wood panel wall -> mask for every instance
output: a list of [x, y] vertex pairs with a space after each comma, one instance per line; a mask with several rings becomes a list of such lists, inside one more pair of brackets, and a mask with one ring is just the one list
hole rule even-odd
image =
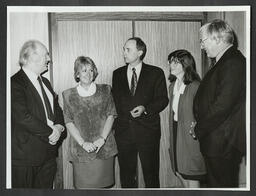
[[[122, 54], [123, 43], [130, 37], [132, 36], [132, 24], [128, 21], [123, 22], [117, 21], [106, 21], [102, 22], [98, 21], [59, 21], [57, 28], [57, 33], [54, 40], [53, 53], [54, 64], [53, 69], [54, 87], [59, 95], [60, 101], [62, 100], [61, 92], [77, 85], [73, 77], [74, 69], [74, 62], [77, 57], [82, 55], [91, 57], [97, 66], [99, 74], [96, 79], [96, 83], [104, 83], [112, 85], [112, 74], [113, 70], [120, 66], [124, 65]], [[73, 187], [72, 165], [67, 160], [69, 137], [64, 141], [62, 146], [63, 158], [63, 163], [64, 189], [72, 189]], [[120, 187], [118, 163], [116, 161], [116, 183], [115, 187]]]
[[[167, 64], [167, 60], [168, 54], [178, 49], [185, 49], [191, 52], [195, 59], [197, 67], [198, 72], [201, 76], [202, 71], [201, 68], [201, 53], [200, 49], [198, 29], [200, 28], [201, 24], [200, 22], [178, 22], [170, 21], [172, 22], [163, 21], [165, 22], [157, 21], [139, 21], [135, 23], [135, 36], [139, 36], [144, 40], [147, 45], [148, 50], [144, 61], [148, 63], [163, 68], [166, 78], [167, 86], [171, 85], [168, 80], [169, 72], [169, 67]], [[180, 182], [173, 173], [171, 169], [171, 165], [168, 151], [169, 145], [169, 105], [161, 114], [161, 131], [160, 154], [160, 183], [161, 187], [177, 187], [181, 186]], [[141, 171], [139, 177], [142, 185], [143, 181]]]
[[[46, 45], [47, 49], [49, 47], [49, 43], [48, 22], [47, 13], [30, 13], [17, 12], [13, 13], [10, 13], [9, 17], [10, 23], [10, 36], [9, 34], [10, 42], [10, 55], [11, 71], [11, 75], [12, 75], [17, 72], [20, 68], [18, 63], [19, 59], [19, 53], [22, 46], [26, 41], [33, 39], [39, 40], [41, 42]], [[48, 73], [44, 75], [48, 78], [49, 78], [49, 73]]]
[[224, 20], [226, 20], [233, 29], [237, 37], [238, 45], [239, 50], [244, 54], [242, 55], [246, 55], [246, 20], [245, 12], [241, 12], [241, 11], [239, 12], [226, 12], [224, 15]]
[[[161, 67], [164, 71], [167, 79], [169, 74], [169, 68], [167, 65], [167, 57], [169, 53], [176, 49], [188, 49], [193, 55], [198, 65], [198, 71], [201, 76], [201, 55], [198, 34], [198, 30], [201, 23], [199, 22], [179, 21], [181, 22], [167, 21], [162, 22], [158, 21], [127, 21], [64, 21], [60, 20], [54, 25], [55, 34], [53, 38], [53, 58], [54, 64], [53, 69], [54, 87], [59, 95], [66, 89], [75, 86], [76, 84], [73, 78], [73, 64], [76, 58], [81, 55], [90, 56], [95, 62], [99, 70], [99, 75], [95, 82], [100, 83], [104, 83], [111, 84], [113, 70], [124, 64], [122, 54], [122, 49], [126, 40], [133, 35], [141, 37], [147, 45], [148, 51], [144, 62]], [[171, 171], [170, 159], [167, 151], [169, 146], [168, 111], [167, 108], [161, 115], [162, 136], [161, 140], [160, 155], [161, 159], [160, 164], [160, 179], [161, 187], [174, 187], [181, 186]], [[64, 188], [73, 188], [72, 181], [72, 165], [67, 162], [67, 157], [69, 137], [63, 143], [63, 162]], [[138, 163], [139, 183], [139, 187], [144, 188], [144, 183], [140, 163]], [[120, 187], [118, 163], [116, 160], [116, 184], [114, 188]]]

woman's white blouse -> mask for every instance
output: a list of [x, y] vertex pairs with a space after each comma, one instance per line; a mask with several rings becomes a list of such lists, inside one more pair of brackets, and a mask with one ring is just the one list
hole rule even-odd
[[180, 95], [183, 94], [186, 87], [186, 86], [182, 81], [182, 83], [180, 87], [178, 91], [177, 87], [178, 89], [177, 84], [178, 83], [177, 78], [174, 85], [173, 94], [173, 98], [172, 109], [174, 113], [174, 120], [177, 121], [178, 121], [178, 107]]
[[93, 81], [90, 85], [89, 89], [87, 90], [84, 89], [80, 84], [79, 82], [79, 85], [77, 87], [78, 94], [82, 97], [86, 97], [91, 96], [96, 92], [96, 85]]

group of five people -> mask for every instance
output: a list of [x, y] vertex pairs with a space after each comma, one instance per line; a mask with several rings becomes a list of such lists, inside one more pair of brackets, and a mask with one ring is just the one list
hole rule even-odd
[[91, 58], [83, 56], [78, 57], [74, 64], [74, 78], [78, 85], [63, 92], [63, 113], [58, 104], [58, 97], [54, 92], [48, 80], [41, 75], [46, 71], [50, 62], [49, 54], [44, 44], [34, 40], [26, 42], [23, 46], [20, 53], [20, 63], [21, 69], [11, 79], [12, 139], [12, 188], [52, 188], [54, 178], [56, 171], [56, 161], [57, 149], [64, 137], [65, 126], [70, 135], [68, 159], [73, 165], [74, 187], [78, 189], [88, 188], [111, 187], [114, 183], [114, 158], [117, 154], [120, 171], [120, 179], [122, 188], [138, 188], [137, 167], [137, 157], [139, 156], [146, 188], [159, 188], [159, 150], [161, 133], [159, 113], [169, 104], [170, 152], [171, 165], [174, 173], [181, 181], [184, 187], [200, 187], [200, 181], [206, 180], [208, 187], [238, 187], [239, 164], [246, 148], [245, 131], [246, 66], [245, 57], [233, 46], [234, 38], [234, 32], [226, 22], [221, 20], [215, 20], [202, 26], [200, 30], [200, 44], [210, 58], [216, 58], [216, 63], [212, 65], [202, 80], [197, 73], [195, 60], [189, 51], [182, 49], [171, 52], [168, 57], [170, 72], [169, 80], [170, 84], [168, 93], [164, 72], [158, 67], [147, 64], [143, 62], [147, 50], [146, 45], [140, 38], [134, 37], [127, 40], [123, 48], [124, 61], [127, 64], [113, 71], [112, 86], [105, 84], [96, 84], [95, 80], [98, 74], [97, 67]]

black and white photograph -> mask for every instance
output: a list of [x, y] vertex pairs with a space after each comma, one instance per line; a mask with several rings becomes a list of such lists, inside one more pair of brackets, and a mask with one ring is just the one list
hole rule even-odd
[[140, 190], [187, 191], [191, 190], [244, 191], [252, 190], [250, 175], [251, 171], [250, 127], [251, 103], [250, 96], [251, 64], [251, 6], [245, 4], [238, 6], [227, 5], [223, 6], [7, 6], [6, 124], [6, 189], [94, 190], [105, 190], [118, 191]]

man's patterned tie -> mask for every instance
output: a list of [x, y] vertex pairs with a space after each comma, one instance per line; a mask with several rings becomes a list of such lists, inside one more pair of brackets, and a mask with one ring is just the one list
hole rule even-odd
[[131, 89], [130, 90], [133, 97], [135, 94], [136, 89], [137, 85], [137, 78], [136, 69], [134, 68], [132, 68], [132, 73], [133, 71], [131, 82]]

